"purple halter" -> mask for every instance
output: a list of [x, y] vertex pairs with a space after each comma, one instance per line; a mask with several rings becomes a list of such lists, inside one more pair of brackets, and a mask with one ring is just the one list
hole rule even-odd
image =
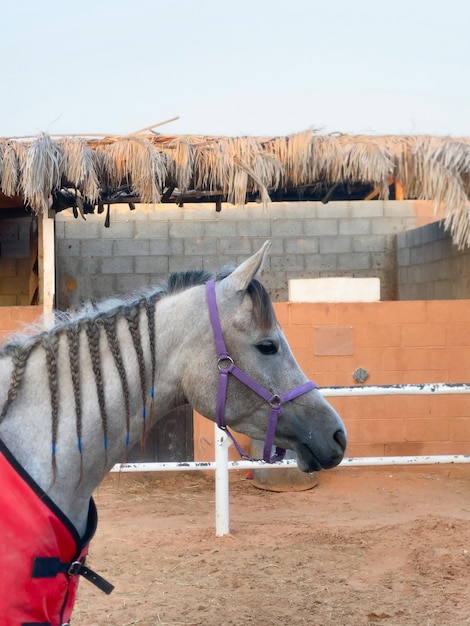
[[229, 356], [225, 344], [219, 318], [216, 300], [214, 281], [207, 281], [206, 290], [209, 313], [218, 355], [219, 383], [217, 398], [216, 411], [217, 424], [220, 429], [224, 430], [231, 439], [242, 458], [252, 460], [235, 440], [225, 423], [224, 415], [229, 374], [231, 374], [267, 402], [270, 407], [270, 412], [263, 453], [263, 460], [268, 463], [272, 463], [282, 460], [285, 454], [286, 450], [282, 448], [276, 447], [275, 455], [271, 457], [271, 452], [278, 420], [282, 413], [282, 404], [308, 392], [318, 387], [313, 381], [309, 381], [295, 388], [280, 395], [274, 394], [259, 384], [235, 365], [233, 359]]

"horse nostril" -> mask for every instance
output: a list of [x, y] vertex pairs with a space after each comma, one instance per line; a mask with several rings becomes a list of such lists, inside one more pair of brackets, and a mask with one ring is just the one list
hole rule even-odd
[[339, 445], [343, 451], [346, 449], [347, 441], [346, 434], [344, 430], [340, 429], [338, 429], [334, 434], [333, 438]]

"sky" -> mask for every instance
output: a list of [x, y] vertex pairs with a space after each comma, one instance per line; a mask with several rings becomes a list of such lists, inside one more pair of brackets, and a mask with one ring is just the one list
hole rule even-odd
[[127, 134], [178, 116], [178, 120], [155, 129], [164, 134], [251, 135], [284, 135], [309, 129], [357, 134], [422, 134], [470, 136], [470, 0], [460, 0], [154, 0], [5, 0], [2, 7], [0, 137], [52, 134]]

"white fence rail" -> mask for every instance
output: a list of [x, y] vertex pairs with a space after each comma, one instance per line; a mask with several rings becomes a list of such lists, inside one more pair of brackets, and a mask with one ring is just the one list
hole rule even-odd
[[[231, 443], [229, 437], [215, 425], [215, 462], [128, 463], [118, 464], [113, 467], [112, 472], [186, 471], [215, 470], [216, 514], [216, 536], [222, 536], [229, 533], [229, 470], [238, 469], [278, 469], [298, 466], [294, 458], [273, 464], [267, 464], [262, 461], [250, 461], [246, 460], [228, 461], [228, 449]], [[420, 384], [349, 387], [338, 387], [322, 388], [321, 393], [326, 397], [336, 397], [385, 395], [439, 395], [466, 394], [470, 393], [470, 384], [427, 383]], [[404, 465], [419, 465], [459, 463], [470, 463], [470, 454], [454, 455], [401, 456], [389, 457], [352, 457], [343, 459], [339, 467]]]

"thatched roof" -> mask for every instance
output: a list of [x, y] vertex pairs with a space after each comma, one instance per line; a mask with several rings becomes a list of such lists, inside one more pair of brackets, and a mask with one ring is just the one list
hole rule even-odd
[[459, 247], [470, 245], [470, 222], [468, 201], [470, 190], [470, 138], [422, 136], [367, 136], [336, 134], [322, 134], [308, 131], [283, 137], [233, 137], [175, 136], [146, 133], [115, 137], [40, 136], [32, 138], [0, 138], [0, 190], [4, 196], [2, 206], [9, 206], [6, 197], [22, 203], [38, 214], [52, 207], [58, 210], [73, 206], [76, 213], [103, 209], [103, 203], [181, 201], [205, 197], [221, 200], [241, 205], [254, 196], [265, 203], [280, 190], [297, 190], [302, 195], [307, 190], [316, 190], [319, 200], [337, 186], [363, 186], [377, 189], [381, 198], [388, 199], [390, 181], [395, 181], [405, 189], [406, 198], [432, 200], [437, 208], [444, 206], [447, 226]]

